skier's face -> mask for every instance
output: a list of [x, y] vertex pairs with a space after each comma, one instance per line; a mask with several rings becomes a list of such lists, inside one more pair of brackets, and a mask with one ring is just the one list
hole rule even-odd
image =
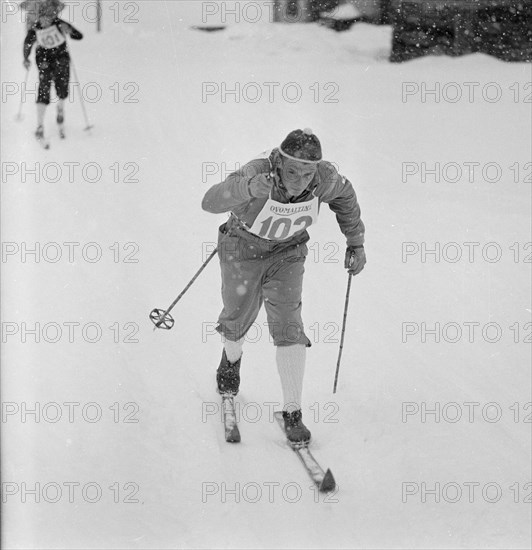
[[281, 179], [283, 184], [290, 195], [296, 197], [300, 195], [309, 185], [315, 176], [317, 168], [317, 164], [313, 164], [301, 162], [283, 157], [281, 169]]
[[52, 22], [52, 17], [51, 17], [47, 15], [41, 15], [39, 19], [40, 23], [43, 28], [47, 28], [47, 27], [51, 26]]

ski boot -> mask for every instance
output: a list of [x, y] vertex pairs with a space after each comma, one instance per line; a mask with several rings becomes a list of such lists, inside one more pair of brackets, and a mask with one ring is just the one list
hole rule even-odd
[[308, 445], [311, 438], [311, 433], [302, 422], [302, 413], [300, 409], [292, 412], [283, 411], [282, 413], [285, 427], [285, 431], [287, 438], [291, 444], [302, 446]]
[[224, 349], [219, 367], [218, 367], [216, 376], [218, 388], [218, 392], [222, 395], [236, 396], [239, 390], [240, 378], [239, 374], [241, 358], [239, 358], [235, 363], [230, 363], [226, 355], [225, 349]]

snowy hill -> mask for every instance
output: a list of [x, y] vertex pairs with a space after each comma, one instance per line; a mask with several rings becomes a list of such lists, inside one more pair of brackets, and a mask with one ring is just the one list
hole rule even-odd
[[[359, 24], [342, 34], [314, 25], [208, 19], [209, 25], [227, 25], [217, 33], [190, 29], [206, 21], [199, 2], [138, 2], [138, 14], [104, 5], [103, 33], [75, 12], [69, 20], [86, 35], [83, 41], [69, 44], [93, 131], [85, 132], [78, 87], [66, 110], [66, 141], [56, 138], [53, 107], [47, 112], [46, 129], [52, 148], [45, 152], [34, 142], [35, 95], [27, 94], [23, 122], [15, 121], [24, 74], [21, 52], [24, 29], [19, 16], [7, 14], [2, 23], [2, 79], [4, 87], [2, 106], [2, 430], [3, 548], [528, 548], [530, 532], [530, 253], [530, 65], [504, 63], [480, 54], [461, 58], [433, 57], [399, 65], [389, 63], [390, 28]], [[309, 350], [304, 392], [304, 415], [313, 434], [312, 451], [323, 466], [332, 468], [340, 489], [334, 496], [317, 495], [272, 419], [273, 402], [281, 401], [280, 385], [262, 311], [244, 349], [240, 403], [242, 444], [224, 442], [214, 378], [222, 347], [214, 328], [221, 305], [219, 268], [215, 259], [174, 309], [175, 328], [153, 332], [148, 314], [152, 308], [169, 306], [215, 246], [217, 226], [226, 218], [201, 211], [201, 199], [207, 188], [264, 149], [275, 147], [290, 130], [310, 126], [319, 136], [325, 154], [355, 185], [367, 231], [368, 266], [353, 282], [338, 392], [332, 393], [346, 285], [343, 257], [345, 244], [332, 213], [323, 208], [318, 225], [311, 230], [304, 291], [304, 320], [314, 346]], [[37, 76], [33, 55], [28, 87], [33, 90]], [[39, 410], [38, 421], [23, 408]]]

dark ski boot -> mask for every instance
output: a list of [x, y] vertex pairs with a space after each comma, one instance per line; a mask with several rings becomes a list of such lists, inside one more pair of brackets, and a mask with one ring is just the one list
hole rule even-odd
[[222, 355], [221, 361], [217, 371], [216, 380], [217, 378], [218, 392], [221, 394], [236, 396], [239, 390], [240, 378], [239, 374], [241, 358], [239, 358], [236, 362], [232, 363], [228, 360], [224, 348]]
[[283, 411], [283, 416], [286, 436], [290, 442], [294, 444], [305, 445], [311, 440], [311, 433], [302, 422], [302, 414], [301, 410], [296, 410], [292, 412]]

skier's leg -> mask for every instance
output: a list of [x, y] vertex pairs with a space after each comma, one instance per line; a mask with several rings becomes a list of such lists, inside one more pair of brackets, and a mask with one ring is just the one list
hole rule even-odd
[[306, 347], [310, 347], [310, 342], [305, 334], [301, 317], [301, 300], [305, 255], [295, 254], [288, 254], [278, 261], [272, 264], [267, 273], [267, 277], [263, 289], [265, 306], [267, 313], [270, 332], [277, 347], [276, 359], [283, 392], [283, 415], [287, 437], [292, 442], [305, 443], [311, 439], [311, 433], [302, 422], [301, 404], [306, 355]]
[[41, 139], [44, 135], [44, 119], [46, 108], [50, 101], [50, 91], [52, 79], [52, 73], [48, 61], [37, 58], [37, 63], [39, 71], [39, 84], [37, 102], [37, 126], [36, 137]]
[[299, 344], [288, 346], [278, 346], [276, 356], [278, 371], [280, 376], [283, 393], [283, 416], [287, 437], [291, 442], [300, 443], [307, 443], [311, 438], [311, 433], [302, 421], [302, 390], [305, 367], [306, 351], [306, 346]]
[[224, 337], [224, 348], [221, 361], [217, 373], [218, 392], [223, 393], [228, 393], [236, 395], [239, 389], [240, 376], [239, 376], [244, 336], [255, 321], [262, 303], [261, 287], [263, 266], [261, 261], [248, 261], [242, 253], [246, 245], [244, 241], [238, 237], [227, 237], [221, 232], [222, 243], [219, 242], [219, 254], [222, 278], [222, 291], [223, 309], [219, 317], [217, 329]]
[[275, 346], [292, 346], [298, 344], [310, 347], [311, 343], [305, 334], [301, 315], [302, 305], [302, 285], [305, 259], [305, 255], [291, 255], [283, 257], [277, 261], [272, 263], [266, 272], [265, 279], [262, 289], [270, 334]]
[[222, 233], [219, 237], [223, 238], [223, 243], [219, 241], [218, 255], [220, 260], [222, 283], [222, 291], [223, 309], [219, 316], [217, 329], [228, 341], [237, 342], [243, 338], [256, 319], [262, 304], [262, 292], [261, 288], [264, 265], [261, 261], [248, 260], [245, 254], [245, 250], [248, 245], [244, 240], [236, 236], [226, 236]]
[[[251, 284], [253, 275], [241, 262], [237, 264], [230, 262], [221, 262], [222, 280], [222, 295], [224, 307], [218, 319], [217, 331], [223, 335], [224, 347], [220, 364], [217, 371], [217, 381], [219, 393], [229, 393], [235, 396], [238, 392], [240, 381], [240, 367], [244, 337], [256, 318], [261, 305], [260, 284]], [[241, 278], [242, 274], [246, 274], [248, 282], [245, 286]], [[247, 292], [242, 292], [245, 287]]]
[[38, 128], [43, 128], [45, 112], [46, 110], [47, 104], [43, 103], [37, 103], [37, 124]]
[[287, 252], [276, 262], [272, 263], [266, 274], [266, 280], [263, 286], [264, 302], [268, 319], [268, 324], [274, 343], [277, 347], [276, 357], [279, 374], [283, 391], [283, 415], [287, 438], [293, 443], [307, 443], [311, 436], [310, 432], [301, 420], [301, 402], [305, 369], [306, 347], [310, 347], [310, 342], [305, 333], [301, 316], [301, 300], [306, 246], [302, 254], [297, 250]]
[[54, 68], [54, 81], [57, 95], [59, 99], [57, 109], [57, 123], [61, 125], [64, 121], [64, 100], [68, 97], [69, 93], [70, 62], [70, 59], [68, 53], [57, 59]]
[[61, 125], [64, 123], [64, 99], [60, 99], [58, 100], [57, 111], [57, 119], [56, 119], [58, 124]]

